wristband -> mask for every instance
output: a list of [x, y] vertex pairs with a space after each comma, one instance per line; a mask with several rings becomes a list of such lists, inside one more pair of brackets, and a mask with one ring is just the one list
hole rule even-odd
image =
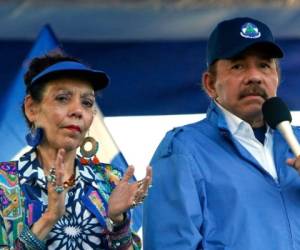
[[32, 232], [28, 227], [27, 225], [24, 225], [23, 229], [20, 235], [19, 234], [19, 239], [24, 245], [25, 243], [26, 248], [30, 250], [42, 250], [46, 249], [46, 245], [44, 241], [38, 239]]
[[132, 243], [132, 234], [130, 228], [130, 220], [127, 215], [128, 214], [124, 213], [124, 220], [120, 223], [117, 224], [112, 222], [111, 220], [109, 221], [107, 217], [108, 240], [109, 248], [109, 249], [118, 250], [127, 250]]
[[123, 227], [127, 225], [128, 222], [129, 224], [129, 220], [128, 217], [126, 213], [123, 213], [123, 221], [119, 223], [117, 223], [112, 220], [108, 217], [106, 219], [106, 226], [108, 231], [111, 232], [115, 232], [120, 231]]

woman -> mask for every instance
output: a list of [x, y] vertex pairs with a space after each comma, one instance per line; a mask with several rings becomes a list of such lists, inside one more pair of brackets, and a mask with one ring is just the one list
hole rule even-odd
[[95, 92], [107, 86], [109, 79], [104, 72], [92, 70], [77, 60], [67, 56], [57, 54], [36, 58], [32, 61], [25, 76], [26, 94], [24, 101], [23, 110], [31, 131], [26, 137], [28, 144], [32, 146], [32, 150], [24, 154], [18, 161], [0, 163], [0, 249], [132, 249], [140, 249], [140, 239], [130, 231], [130, 209], [143, 201], [147, 194], [148, 187], [151, 181], [151, 168], [148, 166], [146, 177], [140, 181], [129, 184], [129, 180], [133, 175], [134, 169], [130, 165], [121, 180], [121, 172], [109, 165], [91, 159], [95, 151], [91, 153], [82, 148], [83, 154], [87, 153], [88, 158], [79, 157], [76, 153], [92, 123], [95, 112]]

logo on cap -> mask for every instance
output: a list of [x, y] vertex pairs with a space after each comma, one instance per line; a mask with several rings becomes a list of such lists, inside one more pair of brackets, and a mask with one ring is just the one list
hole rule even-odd
[[261, 34], [258, 29], [257, 26], [252, 23], [248, 23], [250, 22], [246, 23], [241, 27], [241, 30], [240, 35], [245, 38], [255, 39], [260, 37], [261, 35]]

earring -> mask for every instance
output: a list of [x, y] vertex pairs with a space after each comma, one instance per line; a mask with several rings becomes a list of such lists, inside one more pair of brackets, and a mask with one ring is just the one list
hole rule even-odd
[[214, 99], [217, 103], [218, 101], [219, 96], [217, 95], [215, 95]]
[[28, 145], [35, 148], [36, 147], [40, 144], [43, 138], [44, 134], [44, 130], [41, 128], [40, 127], [36, 128], [35, 125], [33, 125], [30, 131], [26, 136], [26, 141]]
[[[95, 164], [99, 164], [100, 163], [96, 155], [97, 152], [99, 148], [99, 144], [93, 137], [89, 136], [87, 137], [85, 137], [80, 147], [80, 153], [82, 157], [81, 158], [81, 163], [86, 164], [88, 164], [90, 159], [92, 158], [92, 162]], [[90, 147], [90, 149], [86, 149], [89, 147]]]

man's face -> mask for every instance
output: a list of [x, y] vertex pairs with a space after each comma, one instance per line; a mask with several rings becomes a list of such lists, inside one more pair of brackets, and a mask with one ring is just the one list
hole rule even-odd
[[261, 51], [249, 50], [240, 56], [232, 59], [220, 60], [216, 62], [216, 75], [212, 84], [212, 92], [208, 93], [217, 100], [216, 101], [226, 109], [237, 116], [253, 125], [257, 121], [262, 121], [262, 113], [261, 108], [265, 100], [276, 95], [279, 82], [279, 77], [278, 70], [275, 59], [271, 59], [265, 56]]

